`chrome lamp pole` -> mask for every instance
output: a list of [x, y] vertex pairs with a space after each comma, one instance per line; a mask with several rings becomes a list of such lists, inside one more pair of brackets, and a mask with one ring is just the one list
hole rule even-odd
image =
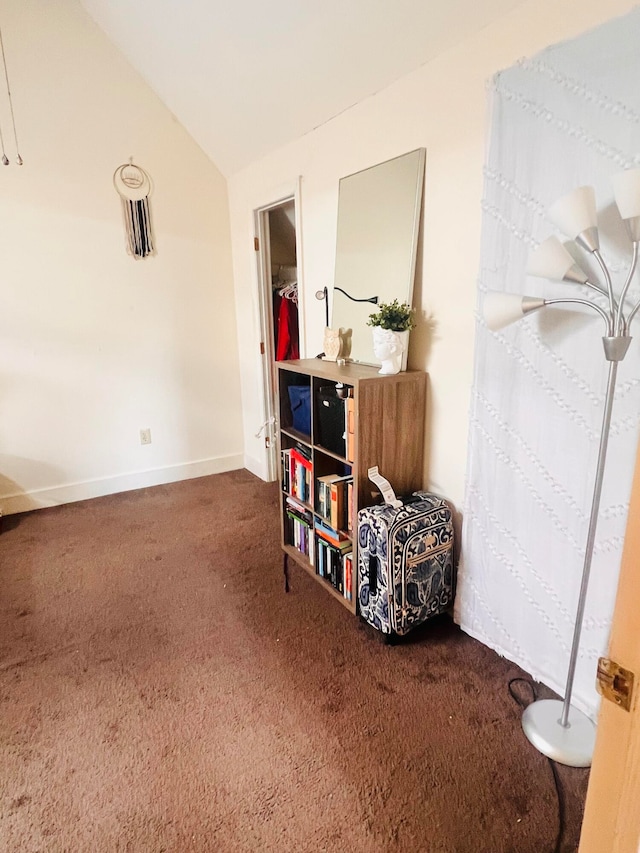
[[564, 700], [538, 700], [530, 704], [523, 713], [522, 724], [525, 735], [540, 752], [559, 763], [576, 767], [590, 767], [595, 741], [595, 725], [586, 715], [570, 706], [595, 539], [613, 404], [618, 363], [624, 359], [630, 344], [629, 327], [640, 307], [640, 300], [629, 311], [625, 307], [625, 300], [637, 265], [640, 239], [640, 168], [627, 170], [613, 177], [614, 197], [633, 247], [633, 255], [627, 276], [618, 298], [614, 295], [611, 275], [600, 253], [594, 191], [592, 187], [581, 187], [558, 200], [548, 211], [549, 219], [568, 237], [595, 259], [603, 274], [605, 286], [590, 280], [555, 235], [542, 242], [529, 259], [528, 272], [532, 275], [589, 287], [605, 299], [606, 308], [589, 299], [568, 298], [546, 299], [490, 291], [484, 299], [483, 312], [487, 327], [495, 331], [543, 307], [558, 304], [581, 304], [595, 310], [604, 320], [605, 334], [602, 339], [609, 370], [591, 510]]

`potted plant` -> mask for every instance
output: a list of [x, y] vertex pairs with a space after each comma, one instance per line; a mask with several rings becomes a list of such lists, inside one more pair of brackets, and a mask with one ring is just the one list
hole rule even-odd
[[414, 319], [415, 309], [406, 303], [400, 303], [395, 299], [389, 303], [380, 303], [376, 312], [369, 315], [367, 325], [397, 332], [401, 332], [408, 331], [416, 326]]
[[416, 326], [414, 319], [415, 309], [406, 303], [400, 303], [395, 299], [389, 303], [379, 303], [377, 311], [369, 315], [367, 325], [373, 327], [373, 336], [374, 354], [381, 362], [380, 374], [395, 374], [406, 368], [406, 359], [409, 331]]

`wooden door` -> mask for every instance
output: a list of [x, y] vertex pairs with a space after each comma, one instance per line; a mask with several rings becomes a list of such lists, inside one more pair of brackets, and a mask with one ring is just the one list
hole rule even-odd
[[630, 711], [626, 711], [603, 698], [598, 721], [597, 737], [587, 796], [579, 853], [638, 853], [640, 849], [640, 564], [640, 446], [639, 448], [634, 478], [608, 657], [635, 674], [635, 688]]

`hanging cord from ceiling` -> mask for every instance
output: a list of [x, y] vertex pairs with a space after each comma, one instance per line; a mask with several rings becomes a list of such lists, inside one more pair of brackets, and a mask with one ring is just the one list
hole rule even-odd
[[[525, 708], [529, 703], [537, 699], [535, 687], [532, 681], [528, 679], [520, 677], [516, 677], [511, 679], [508, 683], [508, 690], [510, 695], [521, 708]], [[562, 838], [564, 833], [565, 817], [565, 806], [563, 793], [556, 763], [552, 759], [548, 758], [554, 781], [556, 795], [558, 807], [558, 829], [555, 842], [553, 849], [553, 853], [561, 853]], [[526, 701], [514, 691], [513, 686], [518, 683], [525, 684], [531, 692], [531, 698], [529, 702]]]
[[[2, 57], [7, 94], [13, 130], [16, 153], [16, 163], [23, 166], [23, 160], [19, 152], [19, 147], [16, 126], [12, 97], [10, 87], [6, 58], [1, 28], [0, 31], [0, 49]], [[0, 142], [2, 150], [2, 164], [9, 165], [9, 159], [6, 154], [4, 140], [1, 129], [0, 130]]]

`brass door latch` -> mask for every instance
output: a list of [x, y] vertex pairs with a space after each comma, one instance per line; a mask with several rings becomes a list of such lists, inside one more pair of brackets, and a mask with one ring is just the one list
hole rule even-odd
[[634, 682], [634, 673], [622, 667], [614, 661], [601, 657], [598, 661], [596, 686], [599, 693], [604, 697], [625, 710], [629, 711], [631, 706]]

